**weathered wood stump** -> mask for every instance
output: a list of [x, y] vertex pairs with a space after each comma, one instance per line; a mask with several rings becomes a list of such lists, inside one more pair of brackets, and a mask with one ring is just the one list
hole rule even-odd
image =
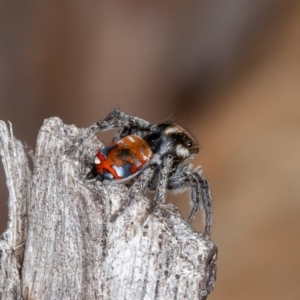
[[72, 155], [66, 153], [76, 138], [84, 133], [84, 129], [79, 129], [74, 126], [64, 125], [58, 117], [46, 120], [39, 133], [36, 150], [33, 156], [34, 169], [31, 173], [23, 145], [13, 137], [12, 128], [8, 128], [4, 122], [0, 122], [0, 151], [6, 175], [9, 192], [9, 219], [7, 227], [0, 240], [0, 299], [124, 299], [205, 299], [212, 290], [215, 282], [217, 249], [206, 236], [193, 230], [181, 216], [173, 204], [161, 205], [148, 220], [142, 225], [150, 200], [141, 196], [133, 201], [121, 216], [114, 222], [109, 221], [111, 215], [117, 210], [128, 195], [128, 189], [122, 184], [105, 184], [98, 182], [89, 182], [85, 181], [86, 161], [91, 161], [95, 151], [100, 144], [96, 137], [92, 137]]

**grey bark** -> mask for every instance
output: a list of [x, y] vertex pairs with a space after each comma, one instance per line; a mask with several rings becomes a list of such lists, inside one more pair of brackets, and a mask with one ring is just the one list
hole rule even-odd
[[212, 290], [215, 282], [217, 249], [207, 237], [189, 227], [173, 204], [163, 204], [142, 224], [150, 200], [142, 196], [134, 200], [121, 216], [114, 222], [109, 221], [111, 215], [117, 210], [128, 195], [128, 189], [122, 184], [105, 184], [98, 182], [87, 182], [85, 178], [87, 162], [92, 160], [95, 151], [102, 143], [95, 137], [91, 137], [71, 155], [66, 152], [79, 135], [84, 134], [85, 130], [63, 124], [59, 118], [52, 118], [45, 121], [40, 131], [34, 156], [34, 168], [31, 174], [24, 148], [13, 136], [11, 127], [7, 128], [5, 122], [0, 122], [0, 151], [6, 175], [9, 192], [9, 219], [7, 228], [0, 240], [0, 299], [166, 299], [205, 299]]

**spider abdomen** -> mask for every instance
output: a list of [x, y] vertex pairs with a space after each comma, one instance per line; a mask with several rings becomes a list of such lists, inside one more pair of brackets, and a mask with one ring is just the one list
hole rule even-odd
[[116, 142], [110, 144], [104, 148], [97, 152], [94, 158], [93, 167], [91, 173], [99, 179], [102, 180], [112, 180], [116, 179], [118, 180], [127, 178], [133, 175], [142, 169], [147, 162], [152, 158], [153, 154], [151, 149], [144, 139], [136, 135], [129, 135]]

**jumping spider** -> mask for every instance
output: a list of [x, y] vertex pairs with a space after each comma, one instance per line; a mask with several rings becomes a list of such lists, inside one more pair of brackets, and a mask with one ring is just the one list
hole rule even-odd
[[119, 110], [113, 110], [104, 120], [96, 123], [90, 127], [87, 135], [79, 140], [77, 145], [82, 143], [87, 137], [99, 131], [105, 131], [117, 128], [121, 128], [114, 136], [112, 143], [97, 152], [94, 158], [91, 171], [87, 175], [88, 180], [94, 178], [101, 181], [108, 180], [114, 180], [118, 182], [123, 182], [137, 176], [136, 180], [130, 188], [128, 199], [114, 215], [111, 220], [113, 220], [124, 211], [136, 194], [145, 192], [146, 189], [156, 191], [154, 201], [149, 210], [150, 214], [158, 205], [165, 202], [165, 195], [167, 190], [180, 192], [187, 188], [190, 188], [191, 198], [191, 208], [188, 221], [191, 224], [202, 203], [205, 219], [205, 233], [210, 236], [212, 219], [212, 213], [210, 191], [208, 182], [199, 169], [192, 170], [190, 165], [181, 164], [187, 159], [200, 151], [197, 143], [190, 133], [178, 125], [168, 121], [156, 125], [152, 125], [148, 122], [140, 118], [128, 115]]

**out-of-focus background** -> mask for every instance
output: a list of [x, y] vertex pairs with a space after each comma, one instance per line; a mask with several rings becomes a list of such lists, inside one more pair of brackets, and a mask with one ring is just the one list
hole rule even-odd
[[[169, 117], [190, 130], [200, 142], [202, 151], [193, 161], [193, 165], [202, 165], [204, 173], [210, 182], [214, 204], [214, 222], [212, 238], [219, 249], [217, 284], [209, 300], [265, 300], [300, 299], [300, 100], [300, 2], [287, 0], [179, 1], [123, 1], [89, 2], [77, 0], [71, 1], [0, 1], [0, 119], [13, 122], [15, 135], [33, 149], [38, 131], [45, 118], [58, 115], [65, 123], [85, 127], [102, 118], [112, 109], [119, 108], [130, 114], [138, 115], [156, 124]], [[5, 230], [7, 193], [2, 165], [0, 171], [0, 194], [1, 204], [0, 231]], [[176, 201], [185, 216], [188, 212], [188, 193], [178, 196], [169, 196], [170, 201]], [[200, 214], [195, 223], [196, 230], [202, 230]]]

